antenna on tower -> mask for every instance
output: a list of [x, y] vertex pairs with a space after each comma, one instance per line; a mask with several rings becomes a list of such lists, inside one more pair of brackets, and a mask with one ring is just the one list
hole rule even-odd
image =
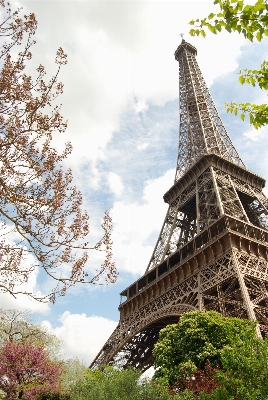
[[183, 37], [184, 37], [184, 33], [180, 33], [180, 35], [182, 39], [182, 42], [184, 40]]

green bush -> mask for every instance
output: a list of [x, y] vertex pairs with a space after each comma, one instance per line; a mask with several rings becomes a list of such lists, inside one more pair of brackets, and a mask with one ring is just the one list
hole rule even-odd
[[37, 400], [71, 400], [71, 398], [70, 394], [58, 392], [45, 392], [38, 396]]
[[223, 366], [223, 357], [222, 353], [224, 348], [243, 347], [245, 343], [257, 343], [256, 336], [256, 322], [230, 317], [224, 317], [220, 314], [214, 311], [203, 312], [197, 311], [184, 313], [177, 324], [169, 325], [160, 331], [158, 342], [156, 344], [153, 352], [155, 360], [154, 366], [156, 370], [155, 376], [168, 384], [173, 385], [179, 375], [181, 370], [191, 369], [193, 373], [196, 369], [203, 369], [208, 361], [214, 367]]
[[119, 370], [111, 367], [107, 367], [102, 371], [97, 370], [95, 371], [88, 370], [83, 379], [79, 380], [71, 389], [71, 400], [169, 400], [170, 396], [167, 389], [162, 386], [157, 382], [140, 379], [142, 372], [131, 369]]
[[[172, 385], [172, 390], [179, 394], [178, 399], [185, 395], [190, 396], [189, 390], [193, 392], [194, 398], [202, 400], [268, 400], [268, 338], [262, 340], [256, 336], [256, 321], [244, 320], [231, 317], [224, 317], [214, 311], [204, 312], [196, 311], [183, 314], [178, 324], [170, 325], [160, 331], [159, 339], [154, 348], [156, 378], [166, 385]], [[213, 374], [205, 376], [205, 362], [210, 363]], [[182, 391], [188, 388], [188, 392]], [[215, 382], [218, 386], [215, 389]], [[194, 381], [190, 380], [194, 377]]]

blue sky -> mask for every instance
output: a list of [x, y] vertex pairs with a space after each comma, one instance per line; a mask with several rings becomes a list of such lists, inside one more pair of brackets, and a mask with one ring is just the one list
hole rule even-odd
[[[33, 68], [41, 62], [46, 66], [49, 75], [54, 73], [53, 58], [58, 47], [62, 46], [68, 55], [68, 64], [62, 72], [61, 78], [64, 83], [65, 92], [61, 99], [63, 115], [68, 119], [68, 128], [64, 137], [55, 137], [55, 145], [59, 148], [69, 139], [75, 148], [65, 166], [72, 167], [76, 184], [83, 193], [84, 205], [91, 217], [91, 239], [93, 244], [100, 236], [100, 225], [104, 210], [109, 209], [114, 221], [113, 252], [119, 275], [117, 283], [106, 287], [86, 286], [72, 288], [64, 298], [59, 298], [55, 305], [43, 305], [24, 298], [15, 299], [7, 295], [0, 295], [0, 305], [5, 308], [31, 309], [34, 320], [42, 322], [63, 341], [63, 352], [65, 357], [77, 356], [88, 365], [115, 327], [119, 317], [117, 309], [120, 301], [119, 293], [144, 273], [160, 231], [166, 210], [162, 197], [172, 184], [174, 178], [178, 144], [179, 123], [178, 82], [178, 64], [174, 58], [174, 53], [181, 40], [180, 33], [185, 32], [185, 39], [197, 47], [199, 63], [221, 117], [240, 155], [249, 169], [268, 179], [268, 132], [266, 127], [256, 131], [247, 123], [227, 113], [223, 106], [223, 102], [234, 101], [266, 102], [266, 93], [248, 86], [239, 85], [237, 72], [244, 68], [256, 68], [267, 56], [267, 41], [251, 44], [238, 35], [225, 33], [216, 36], [209, 33], [206, 39], [189, 37], [187, 22], [194, 18], [203, 17], [214, 10], [213, 1], [127, 1], [123, 0], [91, 1], [38, 1], [23, 0], [10, 2], [14, 7], [22, 5], [25, 13], [34, 12], [39, 22], [33, 60]], [[48, 282], [39, 275], [34, 276], [29, 285], [42, 291]], [[88, 267], [91, 271], [101, 263], [100, 255], [93, 252]]]

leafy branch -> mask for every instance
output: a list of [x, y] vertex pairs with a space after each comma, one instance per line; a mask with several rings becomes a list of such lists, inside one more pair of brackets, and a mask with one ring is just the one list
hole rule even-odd
[[[266, 36], [268, 36], [268, 7], [267, 0], [258, 0], [254, 5], [245, 5], [243, 0], [215, 0], [214, 4], [220, 6], [220, 13], [211, 13], [203, 19], [190, 20], [189, 24], [195, 26], [190, 31], [191, 36], [201, 36], [206, 37], [205, 27], [215, 35], [225, 29], [230, 33], [237, 32], [244, 35], [244, 37], [252, 42], [254, 38], [260, 41]], [[245, 121], [245, 116], [248, 115], [250, 123], [256, 129], [268, 123], [268, 106], [265, 104], [258, 105], [253, 103], [238, 103], [233, 102], [224, 104], [228, 113], [240, 114], [241, 119]], [[268, 62], [264, 61], [261, 65], [259, 69], [240, 71], [239, 82], [242, 84], [247, 83], [254, 87], [258, 86], [261, 90], [268, 90], [268, 69], [267, 71]]]
[[267, 12], [268, 8], [267, 0], [259, 0], [253, 5], [244, 5], [244, 0], [214, 0], [214, 5], [219, 4], [221, 12], [219, 13], [210, 13], [209, 16], [202, 19], [198, 19], [190, 21], [189, 24], [195, 26], [195, 28], [190, 30], [190, 35], [195, 36], [201, 35], [206, 38], [206, 33], [204, 27], [208, 28], [213, 34], [216, 34], [224, 29], [230, 33], [233, 32], [238, 32], [243, 34], [246, 39], [253, 41], [254, 37], [260, 42], [264, 36], [268, 36], [268, 16]]

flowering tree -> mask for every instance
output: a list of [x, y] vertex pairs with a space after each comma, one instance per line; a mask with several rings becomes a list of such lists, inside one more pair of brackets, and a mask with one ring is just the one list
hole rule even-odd
[[3, 345], [0, 349], [0, 387], [6, 394], [6, 400], [14, 400], [21, 399], [34, 400], [36, 396], [43, 392], [50, 391], [50, 392], [58, 390], [60, 387], [60, 377], [64, 370], [61, 362], [52, 362], [42, 347], [37, 347], [29, 342], [25, 341], [21, 341], [19, 342], [14, 340], [12, 341], [5, 341]]
[[56, 360], [60, 358], [60, 347], [61, 343], [59, 339], [53, 334], [48, 331], [44, 326], [38, 323], [33, 323], [28, 315], [31, 314], [27, 311], [10, 310], [6, 310], [0, 309], [0, 345], [6, 340], [11, 341], [15, 340], [18, 341], [24, 341], [26, 340], [38, 346], [42, 346], [47, 352], [52, 360]]
[[198, 399], [201, 392], [210, 393], [216, 389], [219, 385], [219, 383], [216, 379], [216, 374], [219, 370], [219, 368], [212, 368], [211, 364], [207, 363], [204, 368], [204, 370], [200, 369], [190, 373], [186, 370], [180, 371], [178, 379], [174, 384], [174, 385], [169, 387], [170, 394], [174, 395], [185, 390], [191, 391]]
[[[0, 183], [1, 187], [0, 206], [0, 291], [13, 294], [23, 293], [40, 301], [55, 301], [57, 295], [64, 295], [67, 288], [77, 282], [88, 283], [107, 283], [116, 281], [117, 272], [111, 258], [111, 239], [110, 234], [112, 227], [111, 219], [106, 211], [102, 226], [104, 233], [103, 238], [93, 247], [88, 245], [89, 223], [89, 215], [81, 209], [82, 197], [78, 189], [72, 185], [72, 170], [63, 171], [62, 162], [72, 150], [71, 144], [67, 143], [64, 150], [61, 154], [51, 145], [52, 135], [65, 132], [67, 125], [60, 113], [60, 106], [51, 104], [63, 91], [63, 84], [58, 81], [59, 72], [67, 61], [67, 57], [61, 48], [57, 51], [55, 60], [57, 68], [56, 75], [47, 81], [44, 66], [39, 65], [35, 79], [26, 74], [26, 68], [32, 57], [31, 48], [35, 43], [33, 37], [37, 28], [37, 23], [34, 13], [20, 18], [20, 10], [12, 12], [8, 3], [6, 8], [3, 0], [0, 0], [0, 5], [5, 8], [6, 13], [0, 26], [0, 36], [2, 43], [0, 50], [1, 67], [0, 76]], [[38, 295], [19, 287], [22, 283], [27, 282], [31, 273], [41, 267], [55, 283], [54, 289], [44, 296]], [[88, 275], [84, 270], [88, 260], [88, 252], [91, 248], [105, 252], [105, 260], [93, 277]], [[34, 256], [35, 264], [25, 262], [29, 252]], [[12, 56], [17, 52], [17, 57]]]

